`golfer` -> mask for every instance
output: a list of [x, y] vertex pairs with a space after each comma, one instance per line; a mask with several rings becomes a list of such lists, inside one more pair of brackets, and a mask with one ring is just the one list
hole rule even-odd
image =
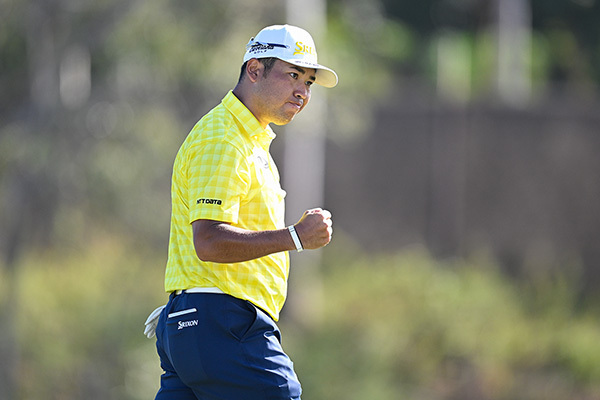
[[175, 159], [172, 178], [172, 211], [169, 249], [164, 288], [170, 294], [168, 304], [148, 317], [146, 333], [151, 337], [156, 326], [157, 349], [164, 372], [156, 399], [264, 400], [273, 399], [300, 399], [301, 388], [291, 361], [281, 347], [281, 335], [276, 323], [286, 298], [289, 269], [289, 251], [320, 248], [330, 243], [332, 232], [331, 213], [319, 208], [305, 211], [296, 224], [286, 227], [284, 220], [284, 199], [286, 192], [281, 188], [278, 171], [269, 152], [270, 145], [275, 136], [269, 124], [286, 125], [309, 103], [312, 83], [334, 88], [338, 80], [335, 71], [318, 64], [316, 48], [311, 35], [303, 29], [288, 24], [265, 27], [247, 44], [238, 84], [221, 102], [197, 123], [184, 141]]

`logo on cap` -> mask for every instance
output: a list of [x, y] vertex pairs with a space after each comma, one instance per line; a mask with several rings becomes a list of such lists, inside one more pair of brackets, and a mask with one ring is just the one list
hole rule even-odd
[[293, 55], [303, 54], [307, 54], [316, 56], [316, 52], [313, 46], [306, 45], [299, 41], [295, 43], [296, 47], [294, 52]]
[[[288, 46], [282, 44], [270, 43], [253, 42], [253, 43], [248, 45], [247, 47], [247, 51], [252, 54], [259, 54], [264, 53], [270, 50], [274, 50], [276, 48], [274, 47], [284, 48], [288, 49]], [[253, 40], [252, 38], [251, 41]]]

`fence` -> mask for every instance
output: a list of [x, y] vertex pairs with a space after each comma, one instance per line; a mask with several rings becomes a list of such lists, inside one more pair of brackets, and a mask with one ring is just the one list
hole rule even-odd
[[438, 256], [464, 256], [483, 249], [494, 255], [509, 272], [530, 272], [574, 266], [583, 267], [582, 284], [584, 290], [600, 287], [600, 273], [595, 267], [600, 261], [600, 105], [556, 95], [527, 109], [512, 109], [488, 103], [458, 107], [440, 104], [416, 93], [402, 93], [377, 110], [372, 132], [353, 146], [342, 146], [330, 141], [327, 152], [326, 203], [334, 212], [336, 227], [343, 230], [370, 251], [386, 251], [421, 243]]

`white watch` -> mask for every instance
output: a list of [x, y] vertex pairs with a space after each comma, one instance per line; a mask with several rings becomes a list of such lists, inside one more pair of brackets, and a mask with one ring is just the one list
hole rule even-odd
[[304, 250], [301, 242], [297, 232], [296, 231], [294, 226], [293, 225], [290, 225], [289, 227], [288, 225], [288, 229], [295, 245], [298, 252], [300, 252]]

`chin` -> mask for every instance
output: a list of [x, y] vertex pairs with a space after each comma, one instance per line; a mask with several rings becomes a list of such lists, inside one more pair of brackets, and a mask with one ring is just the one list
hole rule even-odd
[[272, 123], [278, 126], [283, 126], [291, 122], [294, 118], [294, 116], [291, 117], [286, 119], [281, 119], [276, 121], [272, 121]]

